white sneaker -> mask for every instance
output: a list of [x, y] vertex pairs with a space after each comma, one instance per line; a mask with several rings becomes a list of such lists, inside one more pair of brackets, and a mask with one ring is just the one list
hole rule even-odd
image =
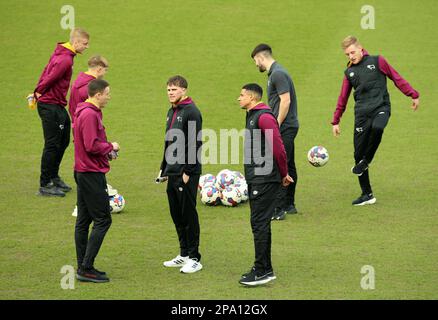
[[77, 207], [76, 205], [72, 213], [72, 216], [77, 217]]
[[186, 263], [180, 270], [181, 273], [194, 273], [201, 270], [203, 268], [202, 264], [195, 259], [188, 259]]
[[173, 259], [169, 261], [166, 261], [162, 264], [166, 267], [180, 267], [184, 266], [189, 259], [189, 256], [183, 257], [179, 255]]

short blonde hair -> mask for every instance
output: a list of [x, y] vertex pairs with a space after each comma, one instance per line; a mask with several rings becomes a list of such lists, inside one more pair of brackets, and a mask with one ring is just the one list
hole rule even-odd
[[107, 59], [102, 56], [98, 55], [93, 55], [88, 61], [88, 67], [90, 68], [94, 68], [100, 66], [104, 68], [110, 67], [109, 66]]
[[351, 36], [348, 36], [342, 41], [341, 46], [343, 50], [347, 49], [349, 46], [353, 45], [353, 44], [357, 46], [361, 46], [361, 45], [357, 38], [353, 36], [349, 35]]
[[89, 39], [90, 37], [87, 31], [85, 31], [85, 29], [77, 27], [77, 28], [72, 29], [71, 33], [70, 34], [70, 42], [77, 38], [84, 38]]

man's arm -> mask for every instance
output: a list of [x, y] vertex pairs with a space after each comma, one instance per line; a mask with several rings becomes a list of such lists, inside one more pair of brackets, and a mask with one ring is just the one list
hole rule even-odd
[[113, 150], [118, 151], [119, 147], [107, 141], [103, 141], [99, 139], [97, 135], [98, 125], [98, 119], [93, 115], [87, 115], [82, 118], [82, 128], [77, 128], [77, 130], [82, 129], [82, 135], [86, 152], [93, 154], [100, 155], [106, 155]]
[[[186, 137], [188, 146], [187, 155], [188, 163], [186, 163], [184, 167], [183, 172], [187, 177], [183, 177], [185, 181], [183, 182], [187, 183], [189, 177], [195, 170], [198, 163], [197, 158], [198, 152], [202, 145], [202, 140], [197, 139], [199, 134], [202, 129], [202, 117], [200, 111], [193, 111], [188, 117], [188, 137]], [[188, 154], [193, 151], [196, 150], [196, 154]], [[194, 163], [190, 163], [190, 160], [194, 161]]]
[[50, 89], [54, 82], [55, 82], [61, 78], [68, 69], [69, 68], [71, 68], [71, 62], [66, 59], [61, 59], [61, 60], [55, 63], [54, 64], [50, 71], [38, 85], [34, 92], [37, 93], [37, 97], [44, 94], [44, 93]]
[[412, 110], [416, 111], [419, 105], [419, 93], [402, 77], [400, 75], [386, 60], [383, 56], [378, 56], [379, 67], [380, 71], [393, 81], [396, 86], [401, 92], [407, 96], [411, 97], [413, 101]]
[[279, 112], [277, 119], [279, 126], [283, 123], [289, 111], [291, 100], [291, 96], [289, 90], [290, 88], [288, 79], [285, 73], [281, 72], [274, 72], [271, 80], [273, 83], [278, 94], [280, 99]]
[[336, 109], [334, 113], [333, 119], [331, 123], [334, 127], [332, 128], [334, 136], [339, 136], [340, 134], [340, 128], [339, 123], [342, 116], [346, 108], [348, 101], [350, 93], [351, 93], [352, 87], [348, 79], [344, 76], [341, 89], [340, 95], [339, 95], [337, 104]]
[[264, 134], [266, 130], [272, 130], [272, 141], [266, 140], [270, 148], [271, 148], [274, 159], [276, 162], [280, 172], [283, 181], [283, 185], [287, 185], [294, 181], [288, 174], [287, 157], [283, 142], [280, 133], [278, 124], [275, 118], [270, 114], [266, 113], [259, 116], [258, 126]]

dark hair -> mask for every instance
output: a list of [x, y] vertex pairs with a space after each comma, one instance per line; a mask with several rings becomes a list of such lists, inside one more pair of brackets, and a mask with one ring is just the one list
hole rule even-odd
[[179, 75], [177, 75], [168, 79], [167, 83], [168, 87], [170, 85], [174, 85], [183, 88], [187, 89], [188, 88], [188, 84], [187, 80], [183, 77]]
[[109, 84], [107, 81], [106, 81], [102, 79], [94, 79], [96, 80], [92, 80], [88, 85], [88, 93], [89, 97], [93, 97], [94, 96], [98, 93], [103, 93], [107, 86], [108, 88]]
[[263, 90], [258, 84], [254, 83], [250, 83], [243, 86], [242, 89], [244, 89], [253, 92], [261, 99], [263, 95]]
[[269, 55], [272, 55], [272, 49], [269, 45], [265, 44], [258, 44], [254, 49], [251, 54], [251, 58], [254, 58], [258, 53], [263, 52], [265, 51], [269, 53]]

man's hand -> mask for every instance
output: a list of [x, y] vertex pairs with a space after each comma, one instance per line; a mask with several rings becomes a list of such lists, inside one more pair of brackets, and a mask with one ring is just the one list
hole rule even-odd
[[334, 124], [332, 128], [333, 134], [336, 137], [338, 137], [340, 134], [341, 133], [339, 124], [335, 125]]
[[184, 184], [187, 184], [189, 180], [190, 176], [189, 176], [185, 173], [183, 173], [183, 176], [182, 176]]
[[412, 99], [412, 104], [411, 108], [414, 110], [412, 111], [416, 111], [418, 108], [420, 103], [419, 98], [415, 99]]
[[112, 142], [114, 143], [111, 143], [113, 147], [114, 152], [115, 151], [119, 151], [120, 149], [120, 147], [118, 143], [116, 142]]
[[294, 182], [292, 178], [288, 175], [284, 177], [283, 177], [282, 181], [282, 185], [285, 187], [287, 187], [289, 184]]
[[41, 96], [41, 94], [37, 92], [35, 92], [34, 95], [36, 98], [37, 99], [39, 99]]

